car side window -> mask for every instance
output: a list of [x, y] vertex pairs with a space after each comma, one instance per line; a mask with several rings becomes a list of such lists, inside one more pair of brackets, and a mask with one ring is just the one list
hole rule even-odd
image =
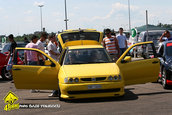
[[[28, 65], [35, 66], [50, 66], [55, 64], [49, 59], [49, 58], [37, 51], [27, 50], [15, 50], [14, 61], [13, 59], [14, 65], [25, 65], [30, 66]], [[43, 57], [43, 61], [42, 59]]]
[[143, 44], [135, 46], [127, 53], [127, 54], [124, 58], [124, 60], [126, 56], [130, 56], [131, 57], [131, 61], [136, 61], [148, 59], [155, 58], [156, 56], [155, 48], [154, 48], [153, 44]]

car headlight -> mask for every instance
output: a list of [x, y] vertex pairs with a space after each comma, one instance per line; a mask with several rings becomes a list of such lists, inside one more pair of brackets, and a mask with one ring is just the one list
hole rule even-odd
[[108, 80], [112, 81], [114, 79], [112, 78], [114, 77], [110, 76], [109, 75]]
[[64, 83], [68, 83], [68, 79], [67, 76], [64, 80]]
[[116, 74], [114, 77], [115, 82], [116, 81], [118, 80], [118, 76]]
[[73, 78], [69, 78], [69, 83], [73, 83], [74, 79], [73, 81]]
[[79, 78], [75, 78], [74, 81], [74, 82], [78, 83], [79, 82]]
[[78, 83], [79, 82], [79, 78], [73, 78], [67, 77], [64, 79], [64, 83]]

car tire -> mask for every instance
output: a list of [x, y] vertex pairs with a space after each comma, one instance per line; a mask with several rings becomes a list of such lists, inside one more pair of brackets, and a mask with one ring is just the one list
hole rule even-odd
[[1, 72], [2, 74], [3, 81], [4, 80], [12, 80], [12, 76], [10, 72], [6, 70], [6, 67], [4, 67]]
[[169, 89], [169, 86], [166, 82], [167, 79], [166, 79], [168, 76], [167, 71], [164, 67], [162, 71], [162, 76], [161, 80], [163, 88], [165, 89]]

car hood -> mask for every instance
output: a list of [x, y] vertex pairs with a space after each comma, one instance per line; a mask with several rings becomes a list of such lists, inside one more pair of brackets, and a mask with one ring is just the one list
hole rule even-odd
[[78, 77], [82, 78], [99, 76], [102, 77], [100, 76], [105, 76], [103, 77], [110, 75], [119, 74], [119, 69], [116, 63], [105, 63], [101, 64], [88, 64], [72, 65], [63, 65], [63, 67], [62, 67], [67, 77]]

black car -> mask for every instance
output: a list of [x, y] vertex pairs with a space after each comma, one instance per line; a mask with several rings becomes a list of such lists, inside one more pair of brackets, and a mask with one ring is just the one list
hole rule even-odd
[[[157, 51], [159, 47], [159, 38], [161, 37], [165, 30], [149, 30], [148, 33], [148, 41], [153, 41], [156, 49]], [[138, 38], [138, 42], [146, 42], [147, 41], [146, 37], [147, 39], [147, 33], [148, 32], [145, 31], [141, 32]], [[172, 35], [172, 31], [170, 31], [171, 37]]]
[[165, 41], [167, 42], [162, 42], [158, 50], [158, 58], [159, 56], [161, 66], [159, 67], [161, 67], [160, 70], [160, 75], [159, 77], [162, 83], [162, 85], [164, 88], [165, 89], [171, 88], [169, 87], [172, 86], [172, 41]]

